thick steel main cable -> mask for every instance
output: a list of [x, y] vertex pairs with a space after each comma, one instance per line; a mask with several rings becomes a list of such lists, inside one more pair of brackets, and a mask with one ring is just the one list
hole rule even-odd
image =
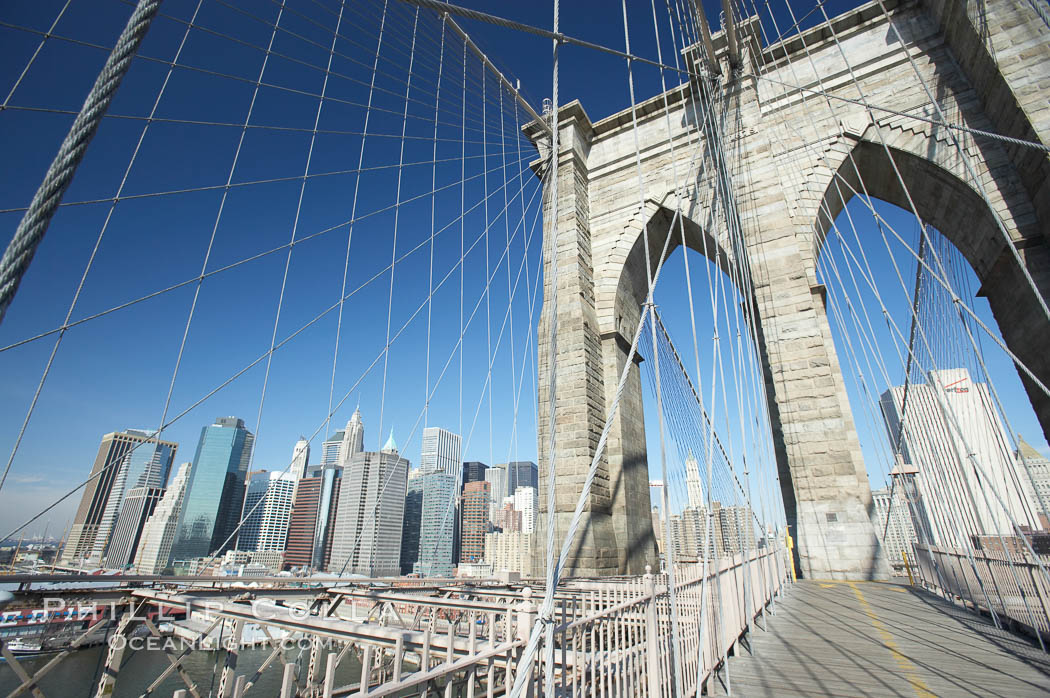
[[140, 0], [128, 20], [116, 43], [42, 181], [3, 256], [0, 260], [0, 323], [3, 318], [61, 200], [72, 181], [74, 174], [101, 122], [102, 117], [126, 74], [139, 47], [159, 9], [160, 0]]
[[[66, 331], [79, 300], [89, 274], [93, 266], [105, 235], [113, 216], [116, 206], [125, 187], [151, 125], [151, 121], [147, 119], [144, 123], [131, 156], [123, 174], [114, 197], [99, 232], [65, 316], [62, 327], [57, 336], [11, 451], [0, 480], [1, 491], [6, 481], [57, 355]], [[150, 117], [155, 115], [168, 86], [175, 66], [179, 60], [189, 35], [188, 28], [181, 39], [175, 54], [151, 108]], [[19, 79], [19, 83], [43, 46], [42, 42]], [[68, 1], [53, 23], [52, 30], [68, 6]], [[203, 0], [199, 0], [194, 10], [194, 17], [199, 10]], [[18, 82], [8, 95], [8, 100], [17, 87]], [[0, 321], [4, 312], [0, 309]]]

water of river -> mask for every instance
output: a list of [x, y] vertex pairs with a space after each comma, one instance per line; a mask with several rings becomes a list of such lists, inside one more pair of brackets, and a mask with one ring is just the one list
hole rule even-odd
[[[105, 646], [96, 646], [74, 652], [40, 682], [42, 690], [49, 698], [88, 698], [94, 694], [105, 657]], [[123, 664], [118, 675], [114, 698], [137, 698], [170, 665], [163, 651], [157, 650], [129, 650], [125, 651]], [[224, 652], [198, 650], [191, 653], [183, 662], [186, 671], [197, 684], [202, 696], [208, 696], [210, 687], [213, 694], [217, 688], [224, 660]], [[259, 678], [248, 694], [268, 698], [278, 696], [284, 667], [276, 658]], [[239, 654], [236, 673], [251, 676], [272, 652], [271, 648], [245, 648]], [[349, 653], [340, 663], [336, 673], [336, 686], [357, 683], [360, 677], [360, 663]], [[0, 695], [6, 695], [20, 684], [13, 670], [4, 662], [0, 660]], [[175, 690], [186, 687], [174, 672], [153, 693], [157, 696], [169, 697]], [[300, 675], [305, 679], [309, 652], [294, 648], [285, 651], [286, 661], [301, 663]], [[54, 655], [18, 659], [23, 667], [31, 674], [48, 662]], [[323, 676], [323, 659], [318, 675]]]

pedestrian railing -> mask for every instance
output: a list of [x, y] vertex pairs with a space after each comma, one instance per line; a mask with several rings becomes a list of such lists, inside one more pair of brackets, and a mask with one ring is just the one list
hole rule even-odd
[[983, 551], [973, 553], [930, 545], [915, 545], [917, 570], [923, 584], [967, 605], [975, 610], [987, 612], [999, 619], [1006, 619], [1046, 638], [1050, 638], [1050, 584], [1044, 564], [1028, 555], [1014, 554], [1010, 556]]
[[[152, 680], [144, 695], [159, 695], [169, 680], [182, 680], [187, 697], [202, 694], [186, 667], [189, 654], [217, 646], [222, 669], [213, 696], [241, 698], [251, 693], [263, 672], [282, 673], [281, 697], [507, 695], [521, 671], [528, 672], [528, 695], [537, 696], [553, 685], [558, 696], [648, 696], [697, 695], [737, 642], [775, 600], [788, 575], [784, 550], [778, 546], [730, 556], [714, 561], [676, 565], [673, 590], [669, 574], [649, 574], [639, 577], [566, 581], [557, 589], [553, 616], [546, 622], [537, 617], [542, 589], [477, 581], [433, 584], [420, 588], [360, 585], [319, 589], [300, 604], [274, 594], [275, 589], [231, 589], [225, 597], [210, 589], [127, 588], [114, 604], [113, 627], [95, 696], [110, 696], [120, 684], [120, 669], [144, 638], [163, 639], [168, 666]], [[30, 674], [1, 643], [0, 648], [23, 684], [11, 695], [38, 694], [40, 680], [59, 665], [68, 652]], [[190, 637], [174, 651], [158, 627], [157, 612], [192, 616]], [[534, 626], [541, 621], [552, 626], [553, 654], [542, 648], [533, 662], [525, 666], [519, 661]], [[262, 635], [272, 647], [269, 655], [254, 672], [238, 671], [238, 653], [249, 638], [254, 645]], [[306, 663], [287, 659], [290, 648], [309, 653]], [[336, 669], [348, 661], [355, 679], [347, 684], [347, 665], [340, 672], [343, 684], [336, 683]]]

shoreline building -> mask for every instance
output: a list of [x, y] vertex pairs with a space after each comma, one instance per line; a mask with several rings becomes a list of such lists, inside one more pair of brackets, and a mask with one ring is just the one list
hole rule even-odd
[[145, 524], [148, 519], [165, 493], [165, 487], [137, 487], [132, 489], [124, 499], [106, 553], [106, 566], [115, 569], [126, 569], [132, 566]]
[[284, 558], [284, 568], [309, 568], [315, 571], [326, 570], [332, 547], [332, 531], [334, 530], [343, 468], [334, 466], [325, 466], [313, 471], [313, 475], [299, 481], [292, 507]]
[[409, 472], [407, 482], [402, 534], [400, 567], [402, 575], [408, 575], [412, 573], [419, 554], [423, 495], [423, 473], [419, 468]]
[[454, 558], [454, 540], [459, 482], [459, 474], [452, 474], [439, 470], [422, 472], [422, 493], [421, 518], [418, 556], [413, 571], [423, 577], [449, 577], [453, 576]]
[[336, 574], [355, 574], [370, 577], [398, 576], [400, 572], [400, 554], [409, 461], [399, 455], [392, 431], [389, 439], [380, 452], [357, 452], [343, 469], [329, 571]]
[[535, 534], [517, 531], [489, 532], [485, 537], [485, 560], [491, 567], [494, 574], [498, 574], [502, 572], [517, 572], [523, 577], [535, 577], [536, 573], [533, 558], [533, 546]]
[[321, 476], [309, 476], [298, 481], [289, 522], [283, 563], [284, 569], [299, 568], [311, 568], [313, 559], [313, 543], [320, 498]]
[[[985, 384], [974, 382], [965, 367], [929, 372], [933, 383], [911, 384], [908, 389], [907, 416], [902, 415], [904, 387], [894, 387], [882, 394], [880, 403], [892, 445], [900, 444], [898, 455], [903, 463], [917, 468], [917, 484], [930, 523], [932, 543], [957, 548], [966, 547], [972, 537], [999, 533], [1013, 535], [1011, 517], [1020, 525], [1032, 526], [1035, 522], [1034, 511], [1016, 465], [1016, 460]], [[1007, 510], [999, 503], [1000, 496]]]
[[139, 543], [134, 559], [134, 568], [140, 574], [163, 574], [169, 567], [170, 552], [173, 542], [192, 463], [187, 462], [180, 465], [158, 504], [144, 524]]
[[485, 481], [490, 483], [490, 488], [492, 503], [490, 510], [490, 518], [495, 522], [496, 513], [502, 506], [504, 498], [508, 496], [506, 485], [506, 469], [505, 464], [501, 464], [489, 468], [485, 473]]
[[247, 471], [255, 436], [247, 430], [242, 419], [235, 417], [220, 417], [211, 425], [203, 427], [187, 485], [171, 552], [171, 559], [176, 569], [185, 568], [191, 560], [225, 552], [232, 548], [234, 533], [241, 516]]
[[99, 562], [104, 554], [126, 493], [134, 487], [164, 487], [177, 449], [177, 443], [162, 441], [150, 442], [151, 432], [128, 429], [122, 432], [104, 434], [91, 472], [92, 478], [85, 486], [61, 559], [62, 564], [71, 565], [89, 558]]
[[459, 563], [482, 563], [485, 553], [485, 535], [490, 532], [490, 483], [481, 480], [467, 483], [464, 487], [462, 506], [462, 546]]
[[241, 528], [236, 550], [253, 553], [251, 561], [263, 564], [273, 571], [280, 570], [288, 534], [293, 498], [298, 480], [293, 474], [276, 471], [259, 471], [252, 473], [248, 482], [244, 505], [244, 522]]

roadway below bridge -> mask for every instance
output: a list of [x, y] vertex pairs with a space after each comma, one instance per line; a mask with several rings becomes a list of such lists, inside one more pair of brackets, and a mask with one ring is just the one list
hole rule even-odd
[[[1029, 639], [995, 627], [990, 619], [977, 615], [917, 587], [885, 583], [800, 581], [777, 601], [776, 615], [766, 614], [748, 637], [740, 642], [728, 665], [728, 683], [733, 695], [751, 698], [803, 696], [808, 698], [827, 697], [942, 696], [1021, 697], [1050, 695], [1050, 657]], [[710, 695], [726, 695], [726, 668], [722, 668], [709, 691]]]

